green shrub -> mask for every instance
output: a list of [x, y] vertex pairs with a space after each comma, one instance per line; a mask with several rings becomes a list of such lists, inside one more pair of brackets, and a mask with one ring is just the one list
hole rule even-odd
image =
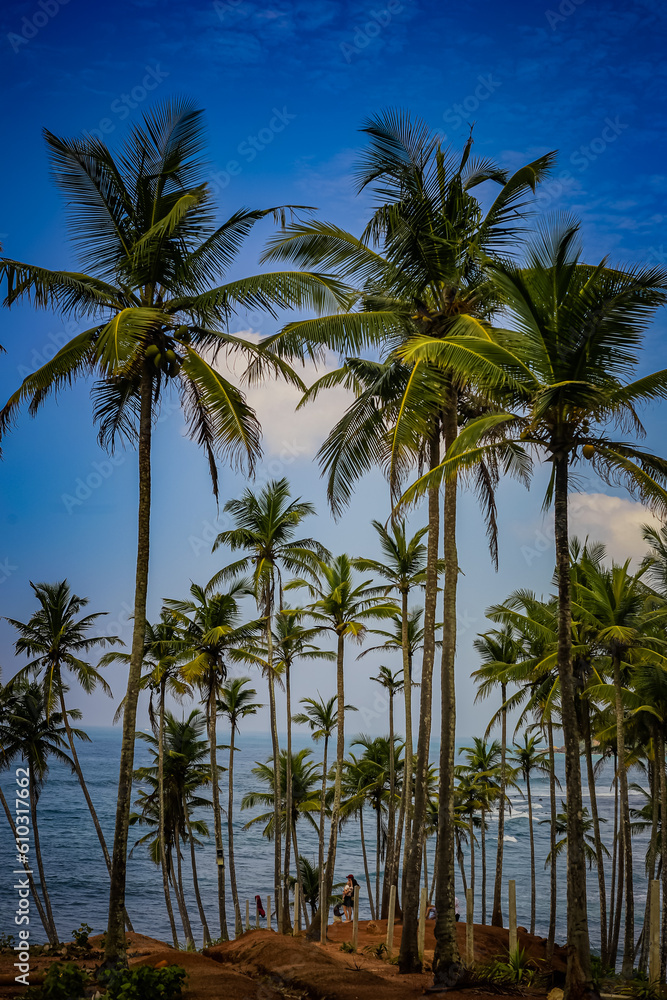
[[85, 949], [89, 949], [89, 936], [93, 928], [86, 923], [82, 923], [79, 928], [72, 931], [74, 942], [77, 947]]
[[90, 977], [87, 971], [70, 962], [71, 963], [55, 963], [49, 968], [42, 986], [30, 988], [24, 995], [35, 1000], [80, 1000], [84, 997], [86, 987], [90, 981]]
[[354, 945], [351, 941], [347, 941], [342, 943], [340, 947], [340, 951], [346, 953], [355, 953], [356, 949]]
[[108, 1000], [170, 1000], [181, 997], [182, 987], [187, 974], [181, 966], [172, 965], [159, 969], [148, 966], [136, 966], [130, 969], [118, 969], [106, 975], [100, 975], [99, 980], [106, 988]]

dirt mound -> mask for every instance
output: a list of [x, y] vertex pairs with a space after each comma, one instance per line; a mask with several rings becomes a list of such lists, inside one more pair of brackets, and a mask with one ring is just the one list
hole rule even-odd
[[226, 968], [222, 968], [220, 964], [198, 953], [190, 952], [177, 952], [173, 949], [166, 949], [148, 954], [138, 959], [130, 959], [130, 965], [147, 965], [156, 967], [162, 963], [176, 964], [184, 968], [187, 974], [186, 987], [183, 992], [183, 1000], [203, 1000], [223, 997], [227, 1000], [271, 1000], [271, 992], [267, 992], [262, 985], [247, 976]]

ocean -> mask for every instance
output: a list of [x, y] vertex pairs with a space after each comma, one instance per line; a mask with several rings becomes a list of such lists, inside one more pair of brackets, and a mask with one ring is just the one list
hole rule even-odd
[[[101, 851], [77, 778], [64, 766], [53, 762], [38, 805], [38, 822], [47, 881], [60, 937], [66, 941], [81, 923], [88, 923], [96, 934], [104, 930], [107, 917], [108, 877]], [[261, 825], [243, 829], [250, 817], [266, 810], [240, 811], [241, 800], [250, 790], [260, 788], [251, 768], [271, 757], [270, 735], [240, 732], [235, 760], [235, 854], [237, 879], [243, 915], [246, 900], [260, 894], [264, 902], [272, 890], [273, 845], [261, 835]], [[82, 768], [110, 849], [112, 845], [120, 738], [119, 728], [89, 728], [91, 742], [78, 745]], [[160, 869], [150, 861], [146, 846], [139, 845], [128, 860], [127, 908], [136, 930], [169, 941], [170, 933], [164, 902]], [[516, 879], [518, 923], [527, 927], [530, 915], [530, 880], [528, 810], [520, 789], [510, 791], [511, 810], [506, 812], [503, 877], [503, 913], [507, 913], [508, 879]], [[549, 873], [543, 866], [549, 850], [549, 824], [539, 822], [549, 817], [549, 788], [545, 777], [531, 778], [534, 807], [537, 878], [537, 934], [547, 935], [549, 910]], [[15, 933], [15, 849], [4, 813], [0, 817], [0, 933]], [[336, 879], [343, 881], [348, 872], [354, 872], [360, 884], [360, 918], [370, 917], [363, 867], [358, 821], [351, 819], [344, 826], [338, 840]], [[212, 840], [196, 850], [199, 882], [212, 936], [218, 936], [216, 855]], [[605, 822], [602, 832], [611, 853], [614, 800], [611, 763], [606, 763], [597, 783], [598, 808]], [[633, 836], [636, 921], [640, 928], [647, 888], [644, 863], [648, 834]], [[597, 873], [588, 871], [588, 912], [592, 947], [599, 948], [599, 907]], [[497, 844], [496, 821], [492, 814], [487, 835], [487, 905], [490, 920]], [[317, 834], [304, 819], [297, 827], [300, 853], [317, 862]], [[565, 854], [558, 861], [559, 883], [557, 942], [565, 942]], [[375, 815], [370, 808], [364, 818], [368, 857], [373, 885], [375, 868]], [[320, 759], [321, 748], [305, 734], [293, 735], [294, 752], [309, 746], [315, 759]], [[196, 942], [201, 946], [201, 932], [194, 897], [190, 891], [188, 901]], [[476, 850], [476, 921], [480, 919], [481, 860], [479, 845]], [[14, 799], [14, 770], [0, 774], [0, 786]], [[149, 763], [148, 750], [141, 740], [136, 743], [136, 766]], [[36, 941], [45, 939], [34, 907], [30, 927]], [[428, 841], [429, 879], [432, 875], [435, 837]], [[556, 754], [556, 767], [564, 789], [564, 756]], [[227, 911], [230, 930], [234, 927], [231, 893], [227, 888]], [[130, 845], [147, 829], [135, 827], [130, 829]], [[464, 913], [463, 891], [457, 866], [457, 893]], [[221, 780], [221, 802], [226, 806], [226, 774]], [[188, 883], [189, 851], [184, 854], [184, 873]], [[641, 806], [642, 797], [633, 791], [631, 805]], [[584, 773], [584, 804], [590, 801]], [[220, 751], [221, 764], [226, 765], [226, 752]], [[432, 746], [432, 759], [437, 761], [437, 746]], [[468, 739], [457, 740], [457, 746], [467, 745]], [[630, 779], [642, 783], [638, 774]]]

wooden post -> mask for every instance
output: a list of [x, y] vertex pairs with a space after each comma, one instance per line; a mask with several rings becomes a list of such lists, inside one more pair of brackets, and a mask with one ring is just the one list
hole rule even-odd
[[324, 945], [327, 940], [327, 933], [329, 906], [328, 901], [325, 897], [326, 880], [323, 878], [320, 884], [320, 892], [319, 896], [320, 910], [320, 943]]
[[472, 888], [468, 888], [466, 892], [466, 962], [470, 967], [474, 962], [474, 942], [473, 919], [473, 909], [474, 905]]
[[516, 951], [518, 942], [517, 931], [516, 896], [516, 884], [514, 879], [510, 879], [508, 883], [509, 893], [509, 951], [511, 955]]
[[300, 929], [299, 922], [299, 886], [297, 881], [294, 886], [294, 909], [293, 932], [293, 936], [297, 935]]
[[358, 937], [359, 904], [359, 887], [357, 884], [354, 888], [353, 899], [353, 946], [355, 953], [357, 949]]
[[266, 910], [267, 918], [267, 930], [271, 931], [271, 896], [267, 894], [267, 905]]
[[652, 880], [649, 887], [650, 897], [650, 931], [649, 954], [649, 981], [656, 984], [660, 982], [660, 966], [661, 962], [660, 947], [660, 883], [656, 880]]
[[420, 905], [418, 923], [418, 952], [420, 960], [423, 962], [425, 941], [425, 928], [428, 890], [425, 887], [421, 889], [420, 898]]
[[246, 911], [245, 930], [249, 932], [250, 926], [250, 905], [249, 900], [246, 900]]
[[392, 884], [390, 891], [387, 928], [386, 947], [388, 957], [392, 957], [393, 953], [394, 920], [395, 914], [396, 895], [397, 887]]
[[255, 926], [257, 930], [260, 929], [260, 920], [259, 907], [256, 899], [255, 903], [256, 905], [256, 917]]

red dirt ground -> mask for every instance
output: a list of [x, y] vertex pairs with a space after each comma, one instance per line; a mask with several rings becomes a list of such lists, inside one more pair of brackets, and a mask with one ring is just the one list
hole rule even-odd
[[[366, 953], [364, 949], [386, 940], [386, 921], [362, 921], [359, 925], [359, 941], [357, 954], [340, 952], [341, 943], [352, 939], [352, 923], [329, 925], [329, 942], [325, 947], [308, 942], [302, 937], [288, 937], [264, 930], [248, 932], [236, 940], [207, 949], [205, 954], [176, 951], [161, 941], [136, 933], [128, 935], [128, 957], [130, 965], [139, 964], [157, 965], [163, 962], [178, 964], [186, 969], [188, 977], [182, 1000], [326, 1000], [418, 1000], [432, 980], [429, 971], [419, 975], [401, 976], [396, 966]], [[484, 963], [507, 952], [508, 930], [475, 925], [475, 960]], [[19, 998], [25, 990], [14, 983], [13, 955], [4, 952], [0, 957], [0, 999]], [[545, 968], [545, 939], [531, 937], [520, 927], [519, 943], [536, 963]], [[67, 961], [63, 955], [32, 957], [30, 983], [37, 986], [53, 960]], [[483, 1000], [495, 995], [476, 988], [450, 992], [452, 1000]], [[426, 923], [425, 962], [429, 966], [434, 947], [433, 923]], [[554, 971], [559, 980], [565, 971], [565, 950], [557, 948], [554, 955]], [[99, 961], [99, 951], [96, 957], [79, 962], [93, 972]], [[461, 953], [465, 948], [465, 926], [459, 923], [458, 932]], [[394, 947], [397, 952], [400, 942], [401, 924], [394, 927]], [[99, 948], [101, 938], [90, 938], [93, 948]]]

